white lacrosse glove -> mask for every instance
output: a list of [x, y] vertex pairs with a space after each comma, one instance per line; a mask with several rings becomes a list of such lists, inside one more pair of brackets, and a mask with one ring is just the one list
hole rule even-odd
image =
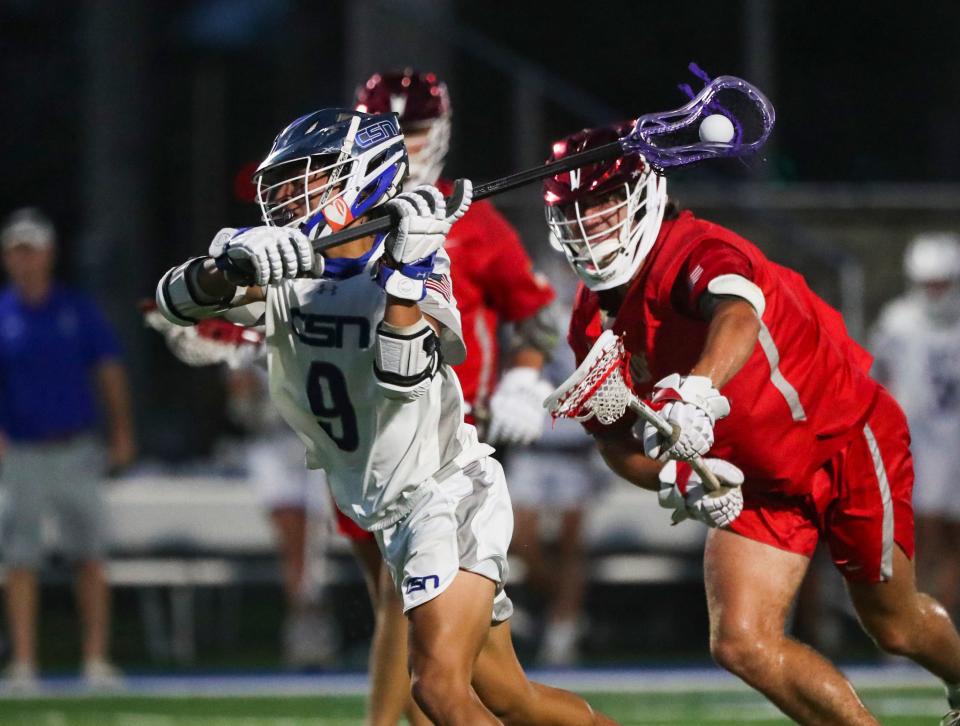
[[426, 294], [425, 283], [433, 269], [435, 254], [442, 246], [453, 224], [465, 214], [472, 200], [472, 183], [466, 179], [457, 181], [450, 199], [453, 211], [448, 213], [447, 200], [435, 186], [421, 185], [390, 200], [382, 206], [396, 221], [396, 227], [384, 240], [385, 253], [377, 268], [375, 282], [388, 293], [397, 298], [420, 301]]
[[486, 439], [491, 443], [516, 444], [526, 445], [531, 443], [540, 437], [544, 429], [545, 415], [543, 400], [552, 393], [552, 385], [540, 377], [540, 371], [532, 367], [518, 366], [506, 371], [489, 402], [489, 413], [490, 419]]
[[716, 421], [730, 414], [729, 400], [713, 387], [711, 380], [704, 376], [692, 376], [682, 377], [677, 373], [664, 378], [654, 385], [655, 394], [650, 404], [651, 408], [660, 411], [662, 417], [679, 428], [679, 437], [671, 444], [651, 423], [644, 423], [641, 434], [646, 455], [657, 460], [674, 459], [688, 460], [697, 455], [703, 455], [712, 447], [714, 440], [713, 428]]
[[323, 257], [315, 254], [309, 239], [299, 230], [289, 227], [259, 226], [245, 229], [223, 228], [217, 233], [210, 245], [208, 254], [215, 259], [219, 268], [250, 285], [262, 286], [279, 282], [283, 279], [293, 279], [311, 271], [313, 276], [321, 276], [323, 269]]
[[703, 460], [704, 465], [712, 471], [723, 486], [722, 493], [712, 494], [705, 491], [699, 476], [687, 462], [671, 460], [659, 472], [660, 487], [658, 495], [660, 506], [674, 511], [673, 520], [674, 524], [690, 517], [711, 527], [726, 527], [739, 516], [743, 508], [743, 497], [741, 486], [745, 480], [742, 471], [731, 463], [721, 459], [709, 458]]

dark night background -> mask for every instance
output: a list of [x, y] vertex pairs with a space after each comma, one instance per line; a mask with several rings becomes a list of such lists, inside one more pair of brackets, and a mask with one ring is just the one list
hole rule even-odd
[[[761, 87], [777, 109], [777, 125], [762, 159], [706, 165], [671, 176], [670, 194], [697, 211], [746, 235], [774, 259], [799, 269], [817, 291], [842, 310], [853, 334], [862, 340], [881, 304], [902, 290], [901, 257], [909, 237], [923, 229], [960, 229], [960, 2], [677, 0], [670, 2], [496, 2], [477, 0], [0, 0], [0, 218], [22, 205], [39, 206], [52, 216], [60, 232], [61, 276], [95, 294], [122, 334], [134, 385], [139, 441], [145, 460], [172, 467], [208, 456], [229, 426], [225, 416], [222, 378], [219, 371], [190, 369], [171, 358], [159, 336], [144, 328], [136, 303], [152, 296], [159, 276], [173, 264], [203, 253], [218, 228], [256, 223], [257, 211], [244, 199], [249, 172], [287, 121], [320, 107], [351, 104], [353, 88], [374, 71], [412, 65], [445, 78], [453, 99], [453, 139], [446, 174], [483, 181], [542, 162], [552, 140], [571, 131], [683, 104], [677, 83], [700, 84], [686, 70], [692, 60], [712, 75], [737, 74]], [[536, 185], [497, 199], [497, 204], [520, 229], [529, 250], [537, 258], [550, 253]], [[657, 601], [612, 597], [615, 624], [637, 616], [645, 623], [638, 647], [659, 648], [670, 627], [656, 625]], [[700, 585], [678, 610], [703, 627]], [[612, 627], [607, 640], [627, 651], [636, 644]], [[368, 620], [367, 611], [343, 604], [354, 619]], [[702, 648], [704, 634], [695, 628], [690, 639]]]
[[[749, 234], [775, 257], [800, 267], [832, 302], [844, 308], [859, 335], [881, 301], [900, 286], [899, 257], [909, 229], [952, 223], [960, 210], [958, 144], [960, 58], [955, 51], [960, 9], [958, 3], [695, 1], [664, 3], [487, 3], [434, 0], [335, 2], [296, 0], [116, 1], [48, 2], [1, 0], [0, 5], [0, 159], [0, 214], [29, 203], [49, 211], [62, 233], [62, 271], [67, 278], [94, 291], [123, 330], [132, 362], [146, 452], [171, 457], [206, 448], [220, 426], [218, 385], [207, 371], [184, 371], [161, 354], [162, 344], [141, 328], [135, 302], [151, 295], [156, 279], [172, 262], [203, 251], [216, 228], [254, 221], [254, 206], [240, 201], [248, 166], [263, 156], [276, 132], [293, 117], [315, 108], [349, 103], [352, 88], [374, 70], [408, 64], [437, 71], [448, 80], [454, 104], [454, 137], [447, 173], [484, 180], [542, 161], [553, 138], [578, 128], [681, 104], [677, 83], [694, 81], [685, 68], [693, 59], [711, 74], [740, 74], [763, 88], [776, 106], [779, 122], [763, 159], [744, 164], [725, 162], [679, 173], [673, 190], [683, 202]], [[501, 207], [520, 226], [530, 249], [539, 255], [544, 237], [535, 186], [501, 199]], [[822, 267], [836, 269], [842, 259], [859, 263], [865, 287], [852, 314]], [[209, 416], [184, 418], [187, 399], [209, 407]]]

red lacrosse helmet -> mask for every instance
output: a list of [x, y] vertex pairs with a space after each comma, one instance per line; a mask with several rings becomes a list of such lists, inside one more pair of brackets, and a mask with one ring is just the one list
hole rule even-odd
[[[439, 178], [445, 157], [448, 151], [451, 125], [451, 113], [449, 95], [445, 84], [432, 73], [421, 73], [408, 68], [403, 70], [373, 75], [357, 89], [355, 104], [357, 110], [369, 113], [396, 112], [406, 139], [410, 165], [409, 183], [413, 185], [432, 184]], [[427, 132], [422, 142], [418, 145], [417, 131]]]
[[[633, 277], [656, 240], [666, 205], [666, 179], [656, 174], [641, 155], [631, 154], [607, 161], [598, 162], [547, 178], [544, 183], [544, 199], [547, 222], [551, 231], [551, 241], [557, 249], [563, 251], [577, 275], [591, 290], [604, 290], [626, 283]], [[628, 134], [633, 129], [633, 122], [626, 121], [595, 129], [585, 129], [554, 143], [549, 161], [553, 161], [612, 142]]]

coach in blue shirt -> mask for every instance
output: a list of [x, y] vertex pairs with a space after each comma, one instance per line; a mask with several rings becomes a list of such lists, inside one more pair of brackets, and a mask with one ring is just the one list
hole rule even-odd
[[[118, 673], [108, 662], [109, 596], [103, 561], [107, 544], [107, 517], [101, 478], [107, 469], [118, 470], [132, 463], [135, 453], [127, 379], [114, 333], [89, 297], [54, 282], [55, 236], [52, 224], [35, 210], [21, 210], [10, 217], [0, 232], [3, 264], [11, 283], [0, 291], [0, 484], [6, 497], [2, 532], [3, 556], [7, 566], [7, 609], [14, 654], [6, 673], [11, 685], [27, 688], [36, 678], [37, 571], [42, 562], [41, 521], [50, 514], [56, 518], [62, 551], [76, 563], [78, 603], [83, 629], [84, 675], [94, 685], [107, 685], [118, 680]], [[106, 458], [98, 438], [101, 421], [93, 389], [99, 388], [108, 443]]]

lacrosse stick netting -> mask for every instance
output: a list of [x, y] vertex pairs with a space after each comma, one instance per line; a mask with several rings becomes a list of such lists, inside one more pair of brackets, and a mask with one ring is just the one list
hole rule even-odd
[[544, 403], [553, 418], [571, 418], [578, 421], [586, 421], [595, 416], [601, 424], [610, 425], [622, 417], [628, 408], [632, 394], [629, 384], [628, 362], [622, 339], [608, 329], [600, 337], [579, 367]]
[[[679, 429], [663, 418], [655, 411], [644, 404], [633, 392], [630, 386], [629, 357], [625, 350], [622, 338], [607, 329], [598, 339], [585, 359], [577, 369], [544, 403], [553, 418], [569, 418], [583, 422], [595, 417], [601, 424], [609, 425], [620, 419], [628, 408], [636, 413], [640, 418], [654, 426], [660, 434], [668, 439], [667, 446], [675, 441], [679, 434]], [[705, 464], [699, 455], [688, 462], [699, 476], [707, 492], [722, 492], [722, 486], [713, 473]]]
[[144, 312], [144, 321], [146, 325], [161, 333], [169, 350], [178, 360], [192, 367], [200, 367], [223, 364], [233, 369], [243, 368], [256, 362], [264, 353], [264, 335], [259, 330], [248, 328], [217, 318], [201, 321], [195, 326], [180, 326], [170, 323], [155, 308]]

